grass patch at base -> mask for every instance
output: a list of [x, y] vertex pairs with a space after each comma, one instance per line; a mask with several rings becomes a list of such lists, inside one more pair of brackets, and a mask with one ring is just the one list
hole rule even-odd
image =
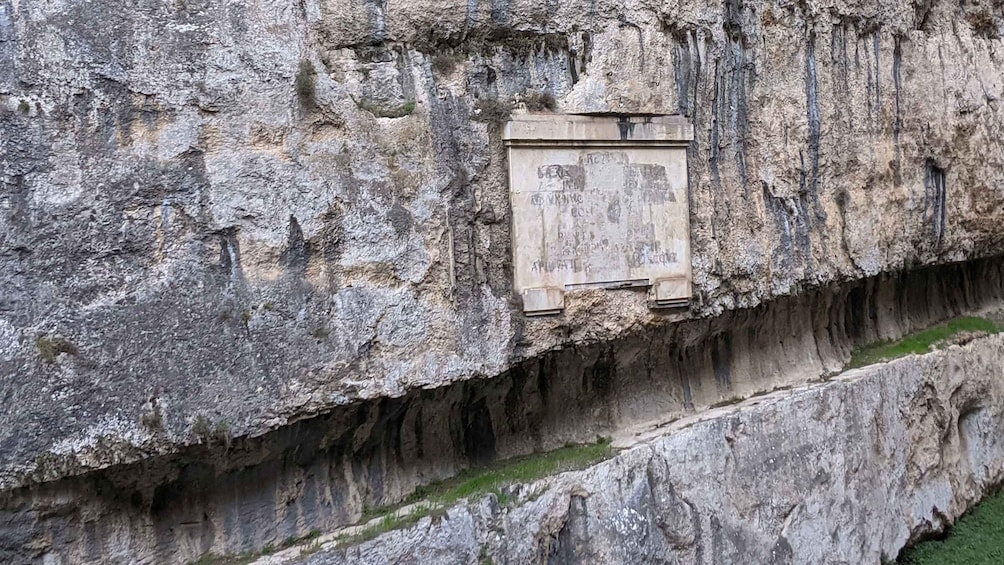
[[582, 469], [610, 457], [613, 453], [609, 438], [601, 438], [596, 443], [581, 445], [567, 445], [556, 450], [508, 460], [483, 468], [463, 471], [456, 477], [418, 489], [412, 496], [419, 498], [429, 498], [445, 505], [466, 497], [494, 492], [498, 495], [500, 489], [511, 484], [531, 482], [544, 477], [567, 471]]
[[945, 539], [925, 541], [903, 551], [897, 563], [901, 565], [999, 565], [1004, 563], [1004, 493], [997, 493], [981, 502], [958, 520]]
[[[608, 438], [598, 438], [597, 442], [591, 444], [569, 445], [552, 451], [539, 453], [498, 462], [484, 467], [464, 470], [455, 477], [419, 487], [402, 503], [364, 511], [362, 521], [367, 522], [382, 516], [380, 521], [368, 527], [358, 534], [344, 537], [343, 542], [350, 544], [362, 542], [383, 533], [413, 524], [425, 516], [438, 514], [460, 499], [494, 493], [502, 506], [512, 503], [511, 495], [506, 492], [506, 487], [515, 484], [532, 482], [545, 477], [568, 471], [583, 469], [606, 459], [615, 454]], [[409, 504], [417, 504], [406, 514], [397, 514], [398, 510]]]
[[877, 343], [857, 349], [853, 353], [848, 368], [854, 368], [898, 358], [911, 354], [919, 354], [926, 353], [942, 344], [947, 345], [951, 339], [967, 333], [976, 334], [991, 334], [1001, 331], [1001, 326], [990, 320], [980, 317], [968, 316], [953, 319], [946, 323], [911, 334], [898, 341]]

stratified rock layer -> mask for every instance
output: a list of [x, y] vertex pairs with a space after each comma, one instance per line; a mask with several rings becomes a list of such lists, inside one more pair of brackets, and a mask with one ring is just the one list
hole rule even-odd
[[[358, 402], [254, 438], [228, 436], [225, 430], [200, 423], [201, 444], [169, 454], [0, 492], [0, 562], [77, 563], [189, 562], [209, 553], [231, 555], [259, 552], [315, 531], [333, 532], [357, 522], [375, 508], [400, 502], [421, 487], [490, 461], [556, 448], [567, 442], [591, 442], [599, 435], [615, 436], [620, 445], [663, 432], [674, 419], [690, 418], [713, 405], [825, 378], [840, 369], [855, 346], [898, 337], [956, 315], [999, 309], [1004, 302], [1004, 261], [995, 258], [879, 276], [776, 300], [759, 307], [644, 331], [618, 340], [559, 350], [523, 363], [498, 377], [466, 380], [431, 390], [416, 390], [397, 398]], [[862, 406], [896, 400], [868, 396]], [[45, 462], [47, 473], [61, 473], [58, 462]], [[996, 397], [990, 394], [980, 406], [993, 407]], [[773, 448], [769, 438], [762, 438], [764, 451]], [[941, 418], [938, 405], [930, 406], [934, 418]], [[750, 486], [736, 483], [737, 496]], [[987, 380], [977, 372], [973, 382]]]
[[[319, 565], [358, 563], [377, 565], [405, 562], [447, 564], [605, 563], [610, 564], [672, 563], [875, 564], [893, 559], [910, 539], [944, 527], [1004, 478], [1004, 366], [1004, 337], [998, 335], [933, 353], [848, 372], [834, 380], [768, 396], [713, 413], [701, 421], [675, 425], [676, 431], [634, 447], [586, 471], [567, 473], [520, 489], [520, 502], [500, 507], [493, 495], [454, 507], [442, 518], [425, 518], [414, 526], [344, 550], [331, 543], [301, 562]], [[262, 562], [289, 562], [278, 558]]]
[[[260, 434], [344, 404], [496, 374], [547, 350], [616, 338], [681, 318], [714, 315], [810, 287], [914, 266], [1000, 253], [1004, 224], [1002, 174], [998, 16], [989, 2], [771, 2], [759, 1], [502, 2], [326, 0], [236, 3], [222, 0], [62, 2], [0, 0], [0, 398], [0, 489], [177, 451], [212, 434], [240, 437]], [[689, 153], [695, 305], [685, 314], [649, 312], [642, 295], [628, 291], [571, 295], [562, 317], [526, 321], [511, 290], [509, 216], [503, 151], [496, 122], [521, 100], [547, 108], [551, 94], [559, 112], [681, 113], [697, 131]]]

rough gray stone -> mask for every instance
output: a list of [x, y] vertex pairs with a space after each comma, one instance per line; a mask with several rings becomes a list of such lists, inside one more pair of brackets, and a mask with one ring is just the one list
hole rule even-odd
[[893, 559], [908, 541], [946, 526], [1004, 478], [1004, 410], [1004, 372], [999, 361], [1004, 351], [1004, 337], [997, 335], [944, 350], [847, 372], [830, 382], [799, 387], [691, 418], [587, 470], [566, 473], [517, 489], [522, 499], [508, 506], [498, 506], [494, 495], [454, 506], [442, 519], [426, 518], [413, 527], [388, 533], [356, 546], [340, 548], [337, 541], [325, 543], [317, 553], [297, 559], [295, 550], [259, 563], [366, 564], [415, 563], [459, 564], [494, 563], [612, 563], [778, 563], [861, 564]]
[[[76, 3], [0, 0], [0, 433], [0, 491], [178, 452], [213, 435], [253, 438], [341, 406], [500, 373], [546, 351], [617, 339], [685, 318], [706, 319], [812, 287], [906, 268], [1000, 254], [1003, 198], [997, 189], [1002, 179], [998, 20], [988, 2], [802, 2], [596, 2], [324, 1], [239, 3], [211, 0]], [[562, 317], [526, 321], [511, 290], [509, 220], [503, 148], [492, 115], [541, 91], [555, 95], [559, 111], [682, 113], [698, 133], [690, 152], [695, 306], [687, 313], [652, 313], [637, 292], [571, 294]], [[47, 362], [40, 338], [68, 343]]]

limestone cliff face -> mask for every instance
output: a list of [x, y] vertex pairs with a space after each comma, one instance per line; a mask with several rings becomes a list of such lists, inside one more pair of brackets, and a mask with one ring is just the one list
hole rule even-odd
[[[230, 2], [218, 0], [55, 2], [0, 0], [0, 448], [0, 489], [143, 458], [210, 438], [256, 435], [338, 405], [500, 372], [545, 350], [622, 336], [686, 317], [707, 317], [817, 285], [903, 268], [999, 253], [1004, 232], [1003, 157], [996, 135], [1001, 129], [1000, 15], [990, 3], [918, 2], [662, 2], [329, 0]], [[551, 94], [559, 112], [680, 113], [692, 121], [697, 136], [689, 151], [695, 305], [684, 315], [648, 311], [642, 296], [629, 291], [572, 293], [562, 317], [526, 320], [511, 290], [509, 216], [504, 156], [497, 124], [514, 104], [546, 105]]]

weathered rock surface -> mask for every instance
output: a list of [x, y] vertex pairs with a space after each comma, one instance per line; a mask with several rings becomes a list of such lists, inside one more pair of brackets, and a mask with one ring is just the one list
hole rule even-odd
[[[425, 518], [416, 525], [346, 549], [329, 542], [319, 552], [296, 562], [315, 564], [365, 563], [371, 565], [395, 563], [473, 564], [482, 563], [619, 563], [723, 563], [876, 564], [894, 558], [909, 540], [947, 525], [1004, 478], [1004, 377], [1004, 336], [996, 335], [945, 350], [847, 372], [832, 381], [777, 393], [673, 425], [667, 435], [645, 442], [585, 471], [566, 473], [519, 489], [521, 501], [501, 507], [493, 495], [453, 507], [442, 519]], [[292, 562], [277, 556], [261, 563]]]
[[[502, 2], [328, 0], [233, 2], [218, 0], [63, 2], [0, 0], [0, 557], [7, 561], [147, 562], [258, 548], [279, 536], [352, 522], [366, 504], [397, 499], [417, 485], [486, 459], [529, 451], [658, 415], [681, 415], [722, 398], [802, 381], [837, 368], [855, 343], [890, 336], [1000, 299], [1000, 264], [975, 260], [1003, 252], [1004, 216], [999, 9], [989, 2], [726, 1]], [[475, 561], [483, 548], [494, 560], [640, 562], [665, 554], [686, 562], [758, 555], [762, 560], [855, 563], [893, 554], [912, 533], [952, 518], [1000, 476], [1000, 338], [884, 366], [859, 381], [837, 382], [654, 441], [584, 473], [560, 477], [541, 498], [507, 510], [486, 503], [458, 508], [445, 520], [317, 560], [389, 559], [415, 538], [428, 561]], [[560, 112], [681, 113], [697, 132], [689, 153], [695, 303], [688, 312], [657, 313], [632, 291], [571, 293], [560, 317], [527, 320], [511, 290], [509, 211], [499, 117], [544, 93], [553, 96]], [[842, 286], [827, 285], [950, 261], [969, 261], [927, 276], [878, 277]]]
[[[811, 286], [917, 265], [999, 253], [1003, 226], [1000, 96], [999, 15], [989, 2], [800, 2], [500, 2], [321, 0], [240, 3], [206, 0], [79, 3], [0, 0], [0, 459], [0, 488], [5, 489], [174, 451], [214, 434], [254, 436], [336, 406], [501, 372], [548, 349], [610, 339], [683, 317], [719, 314]], [[690, 312], [669, 316], [649, 311], [639, 293], [584, 293], [558, 318], [525, 321], [510, 288], [509, 221], [502, 146], [492, 117], [539, 92], [554, 95], [558, 111], [683, 113], [698, 135], [690, 151], [695, 303]]]
[[690, 417], [712, 405], [825, 378], [843, 366], [853, 346], [896, 337], [959, 314], [1000, 308], [1004, 301], [1004, 261], [996, 259], [933, 267], [867, 279], [774, 300], [757, 308], [651, 329], [618, 340], [564, 349], [522, 363], [498, 377], [460, 381], [444, 387], [348, 405], [253, 438], [228, 436], [220, 430], [203, 429], [205, 443], [175, 453], [0, 492], [0, 563], [153, 563], [194, 561], [206, 554], [237, 555], [273, 547], [316, 530], [330, 532], [358, 522], [368, 509], [399, 502], [419, 487], [488, 461], [556, 448], [568, 441], [592, 441], [600, 434], [631, 440], [664, 432], [669, 421]]

